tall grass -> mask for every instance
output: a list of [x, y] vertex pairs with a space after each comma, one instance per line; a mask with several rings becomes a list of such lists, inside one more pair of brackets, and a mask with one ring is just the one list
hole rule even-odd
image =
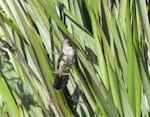
[[[84, 117], [142, 117], [149, 117], [150, 99], [150, 59], [149, 55], [150, 47], [150, 34], [148, 10], [150, 3], [143, 0], [74, 0], [22, 0], [1, 0], [0, 3], [0, 84], [0, 116], [5, 117], [49, 117], [53, 116], [60, 117], [71, 117], [75, 116]], [[76, 51], [76, 62], [72, 67], [70, 73], [70, 78], [66, 88], [62, 90], [57, 90], [53, 88], [53, 84], [57, 70], [57, 65], [58, 55], [61, 49], [62, 42], [65, 38], [69, 39]]]

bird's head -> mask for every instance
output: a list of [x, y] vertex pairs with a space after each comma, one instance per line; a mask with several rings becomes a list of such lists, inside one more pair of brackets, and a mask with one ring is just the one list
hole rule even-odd
[[64, 39], [66, 40], [63, 40], [63, 47], [67, 46], [71, 46], [71, 44], [68, 39]]

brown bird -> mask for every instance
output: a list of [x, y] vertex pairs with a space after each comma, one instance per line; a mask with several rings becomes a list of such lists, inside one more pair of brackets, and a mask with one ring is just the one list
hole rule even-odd
[[54, 82], [54, 85], [53, 85], [55, 89], [60, 90], [58, 89], [63, 89], [67, 84], [69, 77], [69, 73], [71, 66], [75, 61], [75, 51], [71, 45], [68, 39], [66, 39], [63, 41], [62, 48], [62, 49], [59, 55], [58, 63], [57, 70], [58, 68], [58, 73], [56, 74], [56, 78]]

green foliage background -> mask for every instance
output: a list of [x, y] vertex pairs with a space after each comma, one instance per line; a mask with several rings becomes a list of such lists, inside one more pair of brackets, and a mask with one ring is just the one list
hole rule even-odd
[[[142, 0], [1, 0], [0, 3], [0, 116], [5, 117], [49, 117], [53, 116], [60, 117], [94, 117], [149, 117], [150, 101], [150, 34], [149, 19], [148, 15], [150, 7], [148, 1]], [[57, 91], [52, 86], [55, 79], [58, 55], [60, 51], [62, 42], [67, 37], [71, 42], [76, 50], [76, 62], [71, 69], [69, 82], [64, 90]]]

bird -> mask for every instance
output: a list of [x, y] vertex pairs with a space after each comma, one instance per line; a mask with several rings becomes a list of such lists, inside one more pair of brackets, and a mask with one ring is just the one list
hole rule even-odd
[[69, 72], [72, 64], [75, 63], [76, 59], [75, 58], [75, 50], [72, 46], [69, 40], [68, 39], [64, 39], [62, 44], [62, 48], [60, 53], [59, 54], [58, 60], [57, 71], [56, 77], [54, 82], [53, 87], [58, 90], [62, 89], [67, 85], [69, 78]]

